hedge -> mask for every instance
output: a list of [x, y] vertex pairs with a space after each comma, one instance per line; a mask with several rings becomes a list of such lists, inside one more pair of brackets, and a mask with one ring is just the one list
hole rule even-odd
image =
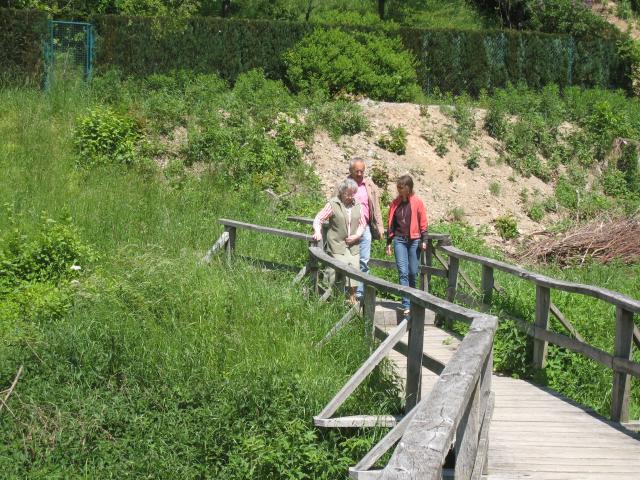
[[4, 80], [12, 80], [41, 82], [44, 69], [44, 60], [42, 48], [42, 41], [46, 33], [46, 24], [47, 16], [44, 12], [32, 10], [0, 9], [0, 73]]
[[[422, 63], [418, 73], [423, 90], [430, 92], [436, 86], [442, 91], [478, 93], [482, 89], [488, 90], [521, 81], [534, 88], [553, 82], [561, 86], [573, 85], [630, 88], [627, 72], [631, 68], [618, 56], [615, 42], [611, 40], [576, 40], [570, 36], [516, 31], [473, 31], [402, 28], [390, 34], [397, 34]], [[317, 26], [308, 23], [199, 17], [184, 19], [103, 15], [90, 19], [98, 32], [96, 67], [98, 72], [117, 67], [126, 75], [140, 76], [180, 69], [187, 69], [202, 72], [218, 72], [222, 77], [232, 81], [242, 72], [258, 67], [262, 67], [270, 78], [284, 79], [285, 71], [281, 55]], [[33, 32], [40, 30], [44, 15], [26, 11], [0, 10], [0, 18], [7, 25], [0, 33], [0, 52], [8, 50], [2, 46], [18, 43], [23, 48], [10, 53], [12, 65], [21, 65], [25, 71], [33, 72], [41, 68], [42, 61], [33, 53], [39, 51], [40, 43]], [[353, 31], [357, 27], [344, 27]]]

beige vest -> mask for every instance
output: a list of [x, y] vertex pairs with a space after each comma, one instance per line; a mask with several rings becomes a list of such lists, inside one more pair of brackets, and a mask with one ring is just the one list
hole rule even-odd
[[327, 236], [327, 251], [331, 254], [344, 254], [348, 248], [353, 256], [359, 253], [359, 243], [347, 247], [345, 240], [347, 236], [356, 234], [361, 214], [361, 205], [356, 203], [351, 207], [350, 226], [350, 230], [347, 230], [348, 219], [346, 206], [336, 196], [329, 200], [333, 214], [329, 221], [329, 226]]

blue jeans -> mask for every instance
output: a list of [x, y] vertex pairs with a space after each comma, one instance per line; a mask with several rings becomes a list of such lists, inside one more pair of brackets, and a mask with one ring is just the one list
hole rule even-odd
[[[365, 229], [361, 238], [359, 246], [360, 250], [360, 259], [359, 263], [360, 271], [364, 273], [369, 273], [369, 262], [371, 251], [371, 247], [372, 239], [370, 227], [368, 224]], [[356, 296], [360, 299], [364, 294], [364, 284], [361, 282], [357, 289]]]
[[[411, 240], [409, 239], [394, 237], [393, 242], [396, 261], [399, 277], [399, 283], [403, 286], [408, 286], [412, 288], [416, 288], [416, 277], [419, 265], [419, 260], [418, 251], [420, 243], [420, 239]], [[407, 311], [410, 307], [410, 301], [408, 297], [402, 297], [402, 308]]]

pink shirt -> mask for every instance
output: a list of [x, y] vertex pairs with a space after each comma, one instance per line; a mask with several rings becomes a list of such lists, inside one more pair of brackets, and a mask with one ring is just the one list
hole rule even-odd
[[358, 185], [358, 189], [354, 197], [356, 201], [362, 205], [362, 210], [366, 225], [369, 223], [369, 213], [370, 215], [369, 208], [368, 197], [365, 184], [363, 181], [362, 183]]

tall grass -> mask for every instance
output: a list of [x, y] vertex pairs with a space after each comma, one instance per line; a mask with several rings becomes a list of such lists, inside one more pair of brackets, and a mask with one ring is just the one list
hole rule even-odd
[[[370, 347], [363, 337], [363, 324], [356, 323], [320, 352], [312, 347], [346, 310], [340, 303], [322, 304], [306, 301], [300, 288], [290, 286], [291, 274], [264, 271], [250, 262], [216, 260], [208, 267], [197, 261], [222, 231], [216, 220], [223, 216], [261, 223], [285, 224], [286, 208], [275, 208], [260, 191], [230, 189], [214, 174], [188, 175], [176, 186], [157, 173], [106, 165], [89, 171], [77, 170], [73, 142], [77, 117], [96, 102], [90, 90], [79, 86], [45, 93], [24, 89], [0, 90], [0, 164], [0, 230], [9, 256], [15, 242], [29, 244], [42, 230], [44, 217], [71, 224], [97, 254], [71, 283], [65, 276], [52, 280], [40, 295], [32, 282], [24, 280], [16, 291], [0, 297], [0, 308], [23, 308], [29, 297], [43, 306], [40, 310], [19, 310], [19, 320], [0, 344], [0, 380], [8, 385], [20, 364], [26, 368], [1, 422], [0, 470], [8, 477], [95, 477], [320, 478], [340, 478], [383, 431], [323, 433], [312, 426], [312, 418], [367, 357]], [[400, 408], [394, 376], [383, 366], [356, 393], [341, 412], [396, 413]], [[307, 251], [301, 243], [239, 232], [238, 253], [301, 265]], [[70, 300], [51, 313], [51, 292], [58, 289]], [[30, 324], [29, 336], [20, 329]]]

